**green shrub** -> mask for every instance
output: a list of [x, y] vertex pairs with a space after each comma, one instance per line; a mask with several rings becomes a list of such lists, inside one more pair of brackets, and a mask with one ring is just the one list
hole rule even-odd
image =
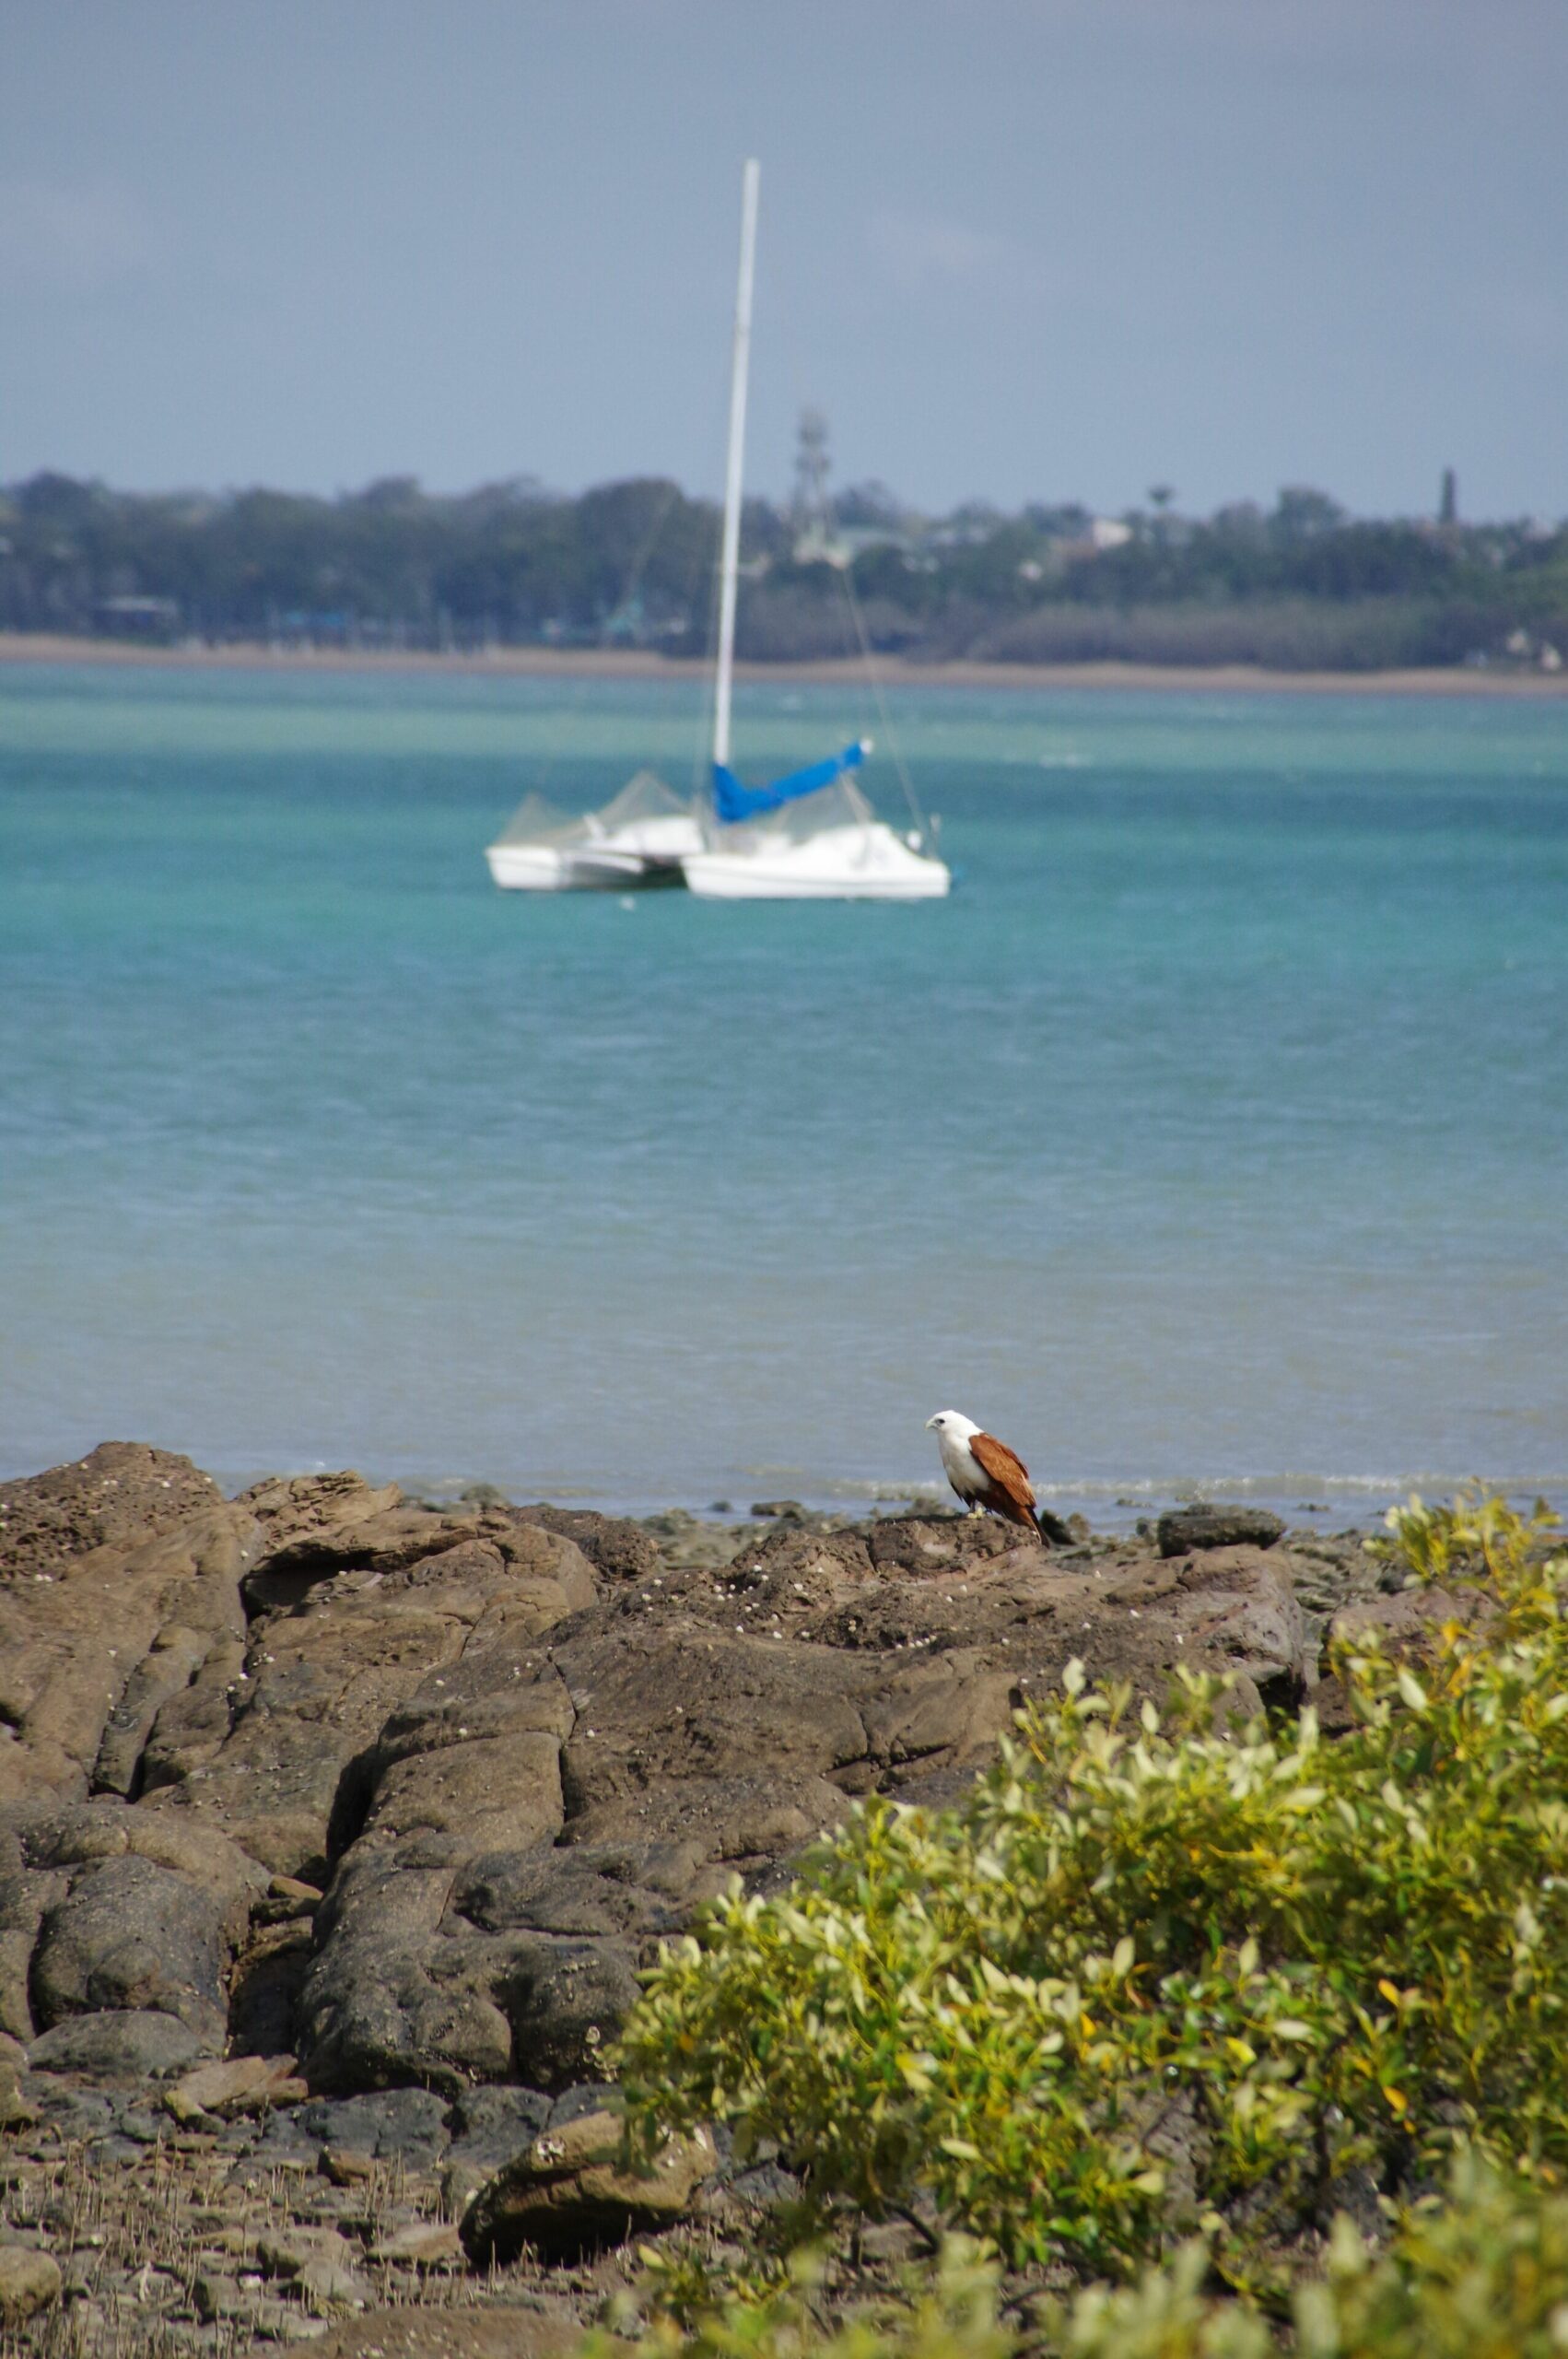
[[1356, 1720], [1338, 1741], [1321, 1740], [1314, 1718], [1217, 1733], [1220, 1683], [1187, 1676], [1164, 1716], [1118, 1690], [1094, 1694], [1071, 1665], [1059, 1698], [1030, 1714], [965, 1805], [942, 1815], [872, 1803], [774, 1900], [732, 1891], [662, 1956], [624, 2035], [618, 2058], [635, 2128], [728, 2122], [743, 2147], [775, 2140], [819, 2203], [847, 2202], [874, 2216], [923, 2202], [948, 2225], [988, 2239], [1010, 2267], [1068, 2262], [1083, 2276], [1130, 2276], [1174, 2236], [1201, 2227], [1235, 2283], [1330, 2217], [1350, 2172], [1387, 2194], [1429, 2186], [1466, 2146], [1550, 2184], [1568, 2173], [1568, 2076], [1562, 2069], [1568, 1957], [1568, 1555], [1547, 1554], [1549, 1519], [1469, 1496], [1448, 1509], [1396, 1509], [1387, 1547], [1412, 1580], [1475, 1590], [1475, 1610], [1433, 1630], [1429, 1661], [1394, 1661], [1373, 1637], [1337, 1661]]

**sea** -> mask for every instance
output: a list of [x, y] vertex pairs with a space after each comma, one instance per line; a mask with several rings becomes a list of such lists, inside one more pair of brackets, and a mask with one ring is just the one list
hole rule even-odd
[[1020, 1449], [1047, 1498], [1112, 1528], [1189, 1497], [1251, 1497], [1326, 1527], [1370, 1521], [1410, 1488], [1443, 1496], [1467, 1478], [1568, 1502], [1568, 699], [900, 687], [882, 715], [841, 685], [743, 687], [736, 709], [737, 767], [759, 780], [874, 729], [866, 782], [883, 816], [908, 825], [893, 745], [958, 878], [950, 901], [917, 907], [704, 904], [683, 894], [529, 896], [493, 889], [483, 851], [527, 790], [585, 809], [649, 764], [683, 790], [702, 775], [700, 685], [276, 666], [0, 666], [0, 1473], [31, 1473], [117, 1437], [183, 1450], [233, 1489], [266, 1473], [351, 1466], [436, 1498], [475, 1485], [619, 1511], [899, 1505], [939, 1479], [928, 1416], [958, 1407]]

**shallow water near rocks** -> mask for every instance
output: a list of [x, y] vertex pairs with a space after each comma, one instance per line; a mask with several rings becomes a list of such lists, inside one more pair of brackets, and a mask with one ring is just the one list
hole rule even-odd
[[[854, 1504], [933, 1479], [927, 1415], [959, 1405], [1016, 1443], [1056, 1497], [1111, 1523], [1202, 1489], [1351, 1521], [1412, 1480], [1436, 1490], [1475, 1472], [1517, 1489], [1568, 1493], [1568, 705], [1496, 700], [921, 690], [894, 698], [898, 736], [962, 882], [950, 904], [919, 909], [714, 907], [682, 897], [498, 896], [482, 848], [531, 784], [576, 807], [605, 798], [644, 759], [685, 788], [700, 742], [699, 690], [671, 685], [56, 666], [0, 674], [1, 1473], [23, 1473], [122, 1434], [183, 1449], [234, 1485], [263, 1471], [348, 1463], [438, 1492], [474, 1481], [616, 1508], [780, 1496]], [[736, 742], [751, 776], [808, 757], [875, 721], [840, 688], [743, 690]], [[872, 796], [897, 818], [895, 775], [873, 763]]]

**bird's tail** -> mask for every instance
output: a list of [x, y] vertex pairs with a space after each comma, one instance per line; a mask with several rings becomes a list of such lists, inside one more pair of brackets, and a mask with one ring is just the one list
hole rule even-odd
[[1075, 1537], [1069, 1525], [1057, 1516], [1047, 1507], [1036, 1507], [1035, 1520], [1043, 1542], [1048, 1545], [1065, 1546], [1073, 1544]]

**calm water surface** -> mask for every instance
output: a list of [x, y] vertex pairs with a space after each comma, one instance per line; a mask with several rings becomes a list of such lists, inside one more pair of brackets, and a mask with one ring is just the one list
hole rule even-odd
[[[933, 1471], [926, 1415], [959, 1405], [1012, 1439], [1053, 1486], [1106, 1519], [1199, 1485], [1360, 1513], [1410, 1480], [1568, 1487], [1568, 703], [921, 690], [895, 699], [899, 737], [963, 883], [948, 905], [907, 910], [497, 896], [482, 847], [530, 784], [574, 806], [603, 799], [645, 759], [685, 786], [700, 729], [696, 688], [503, 679], [7, 667], [0, 671], [0, 1469], [28, 1472], [113, 1434], [184, 1449], [224, 1479], [340, 1462], [428, 1486], [472, 1482], [626, 1506], [899, 1492]], [[753, 776], [825, 750], [868, 718], [837, 688], [743, 690], [737, 744]], [[876, 764], [871, 792], [895, 816], [896, 780]]]

